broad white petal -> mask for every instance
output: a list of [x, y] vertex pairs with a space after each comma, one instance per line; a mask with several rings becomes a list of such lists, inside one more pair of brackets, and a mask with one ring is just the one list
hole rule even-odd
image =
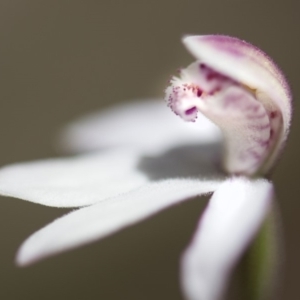
[[2, 168], [0, 171], [0, 195], [15, 197], [49, 206], [66, 207], [72, 207], [89, 205], [107, 198], [123, 193], [127, 192], [142, 185], [149, 180], [145, 173], [139, 170], [137, 167], [140, 157], [137, 152], [126, 150], [120, 150], [116, 151], [107, 151], [96, 154], [67, 158], [43, 160], [34, 162], [16, 164]]
[[[292, 97], [289, 86], [284, 76], [278, 67], [266, 53], [254, 46], [244, 41], [232, 37], [220, 35], [208, 35], [206, 36], [186, 36], [183, 41], [188, 50], [199, 60], [223, 75], [227, 76], [251, 89], [256, 95], [257, 100], [262, 103], [270, 114], [270, 118], [274, 119], [272, 114], [276, 113], [276, 120], [272, 120], [277, 128], [279, 137], [273, 151], [266, 162], [262, 173], [266, 172], [273, 166], [274, 162], [278, 157], [285, 143], [289, 130], [292, 110], [291, 103]], [[283, 125], [279, 124], [282, 117]]]
[[32, 235], [22, 246], [17, 256], [17, 263], [20, 265], [27, 265], [48, 256], [97, 240], [134, 223], [146, 218], [155, 213], [171, 205], [188, 198], [214, 191], [220, 183], [216, 181], [205, 181], [186, 179], [166, 180], [150, 184], [131, 192], [97, 204], [77, 210], [55, 221]]
[[101, 149], [108, 147], [132, 146], [142, 150], [147, 154], [160, 153], [171, 148], [187, 144], [207, 143], [219, 141], [220, 137], [218, 128], [203, 116], [198, 119], [196, 123], [192, 124], [183, 122], [177, 117], [172, 114], [166, 106], [164, 100], [144, 100], [123, 105], [119, 105], [87, 116], [69, 125], [62, 134], [60, 138], [60, 144], [63, 149], [67, 151], [80, 152]]
[[191, 243], [185, 252], [182, 259], [182, 284], [187, 299], [192, 300], [219, 300], [224, 291], [231, 271], [243, 252], [256, 234], [266, 215], [270, 208], [273, 195], [272, 184], [267, 181], [262, 179], [256, 180], [251, 180], [240, 178], [234, 178], [226, 181], [219, 187], [212, 197], [204, 213]]

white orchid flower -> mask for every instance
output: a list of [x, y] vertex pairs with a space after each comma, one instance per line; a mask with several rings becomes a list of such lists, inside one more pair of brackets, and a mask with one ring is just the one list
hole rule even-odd
[[[288, 86], [281, 72], [267, 55], [255, 47], [239, 39], [223, 36], [213, 35], [209, 36], [188, 36], [183, 39], [184, 44], [197, 60], [181, 72], [179, 78], [174, 77], [166, 91], [166, 99], [170, 108], [187, 123], [170, 112], [161, 101], [154, 100], [142, 101], [121, 106], [85, 118], [69, 126], [65, 132], [62, 140], [66, 148], [88, 154], [72, 157], [17, 164], [5, 167], [0, 172], [0, 191], [2, 195], [14, 197], [49, 206], [64, 207], [83, 207], [60, 218], [30, 236], [22, 245], [17, 255], [17, 264], [25, 266], [44, 258], [97, 240], [142, 220], [170, 206], [203, 194], [213, 193], [191, 241], [181, 259], [181, 275], [183, 292], [187, 299], [213, 300], [222, 299], [231, 271], [262, 225], [273, 204], [273, 187], [271, 182], [263, 178], [270, 171], [282, 150], [289, 130], [291, 115], [291, 97]], [[223, 171], [219, 165], [222, 156]]]

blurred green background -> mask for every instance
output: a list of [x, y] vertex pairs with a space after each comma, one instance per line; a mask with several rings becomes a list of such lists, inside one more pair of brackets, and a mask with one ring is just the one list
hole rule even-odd
[[[106, 0], [64, 1], [2, 0], [0, 4], [0, 126], [1, 146], [0, 165], [58, 155], [55, 150], [55, 135], [64, 124], [84, 114], [116, 103], [153, 96], [162, 97], [164, 88], [169, 77], [178, 67], [185, 66], [193, 60], [180, 43], [182, 34], [197, 34], [220, 33], [240, 37], [262, 48], [280, 65], [291, 83], [294, 96], [294, 116], [291, 134], [286, 150], [273, 177], [282, 214], [286, 253], [281, 292], [281, 299], [300, 299], [299, 281], [300, 257], [299, 231], [300, 227], [300, 183], [299, 142], [300, 128], [297, 98], [300, 92], [299, 77], [300, 29], [299, 0], [189, 0], [185, 1], [167, 0]], [[190, 239], [205, 201], [194, 200], [161, 213], [153, 218], [102, 241], [47, 260], [23, 270], [14, 266], [14, 255], [19, 245], [28, 235], [55, 218], [64, 214], [67, 210], [44, 207], [14, 199], [1, 197], [0, 224], [1, 252], [0, 259], [0, 299], [181, 299], [178, 281], [178, 261], [180, 254]]]

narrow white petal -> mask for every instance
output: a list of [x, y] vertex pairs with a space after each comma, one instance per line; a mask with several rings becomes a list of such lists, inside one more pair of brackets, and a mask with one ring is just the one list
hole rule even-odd
[[140, 156], [135, 152], [127, 150], [120, 150], [116, 151], [107, 151], [96, 154], [67, 158], [45, 160], [27, 163], [16, 164], [2, 168], [0, 171], [0, 194], [7, 196], [15, 197], [49, 206], [66, 207], [72, 207], [89, 205], [107, 198], [129, 191], [142, 185], [149, 180], [145, 174], [137, 168], [139, 162]]
[[187, 299], [192, 300], [219, 300], [225, 289], [232, 269], [258, 230], [270, 208], [273, 195], [273, 191], [271, 183], [263, 179], [249, 181], [251, 180], [240, 178], [234, 178], [224, 182], [217, 190], [212, 197], [207, 208], [204, 213], [191, 243], [183, 255], [182, 264], [182, 284]]
[[163, 100], [145, 100], [117, 106], [89, 115], [69, 125], [62, 134], [60, 138], [60, 145], [64, 150], [76, 152], [88, 151], [102, 149], [106, 147], [133, 146], [147, 153], [157, 153], [165, 151], [173, 147], [189, 144], [217, 142], [220, 137], [219, 131], [216, 126], [204, 117], [200, 117], [195, 124], [184, 123], [178, 118], [170, 113]]
[[192, 197], [214, 191], [220, 183], [216, 181], [204, 181], [188, 179], [178, 179], [176, 180], [166, 180], [150, 184], [131, 192], [112, 199], [73, 212], [55, 221], [32, 235], [22, 246], [17, 256], [17, 263], [20, 265], [27, 265], [48, 256], [97, 240], [125, 227], [148, 217], [171, 205]]

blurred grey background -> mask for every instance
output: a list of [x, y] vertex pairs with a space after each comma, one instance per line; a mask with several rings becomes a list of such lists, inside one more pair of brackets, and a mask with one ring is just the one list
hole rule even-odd
[[[280, 206], [285, 237], [286, 259], [282, 287], [282, 299], [300, 299], [299, 281], [300, 257], [299, 231], [300, 227], [300, 182], [299, 143], [300, 127], [297, 99], [300, 92], [299, 77], [299, 55], [300, 51], [299, 34], [299, 0], [195, 0], [180, 1], [172, 0], [105, 0], [65, 1], [1, 0], [0, 5], [0, 124], [1, 147], [0, 165], [26, 160], [56, 156], [54, 142], [56, 133], [68, 122], [86, 113], [120, 102], [154, 96], [162, 97], [164, 88], [169, 77], [178, 67], [185, 66], [193, 60], [180, 43], [181, 35], [191, 33], [197, 34], [220, 33], [240, 37], [262, 48], [280, 65], [291, 83], [294, 96], [294, 116], [292, 129], [288, 145], [273, 177]], [[50, 259], [28, 268], [20, 269], [14, 265], [15, 252], [22, 241], [31, 233], [55, 218], [63, 214], [68, 210], [44, 207], [14, 199], [1, 197], [0, 224], [1, 251], [0, 260], [0, 299], [181, 299], [178, 281], [178, 261], [180, 254], [189, 240], [205, 201], [192, 201], [161, 213], [153, 218], [102, 241]]]

